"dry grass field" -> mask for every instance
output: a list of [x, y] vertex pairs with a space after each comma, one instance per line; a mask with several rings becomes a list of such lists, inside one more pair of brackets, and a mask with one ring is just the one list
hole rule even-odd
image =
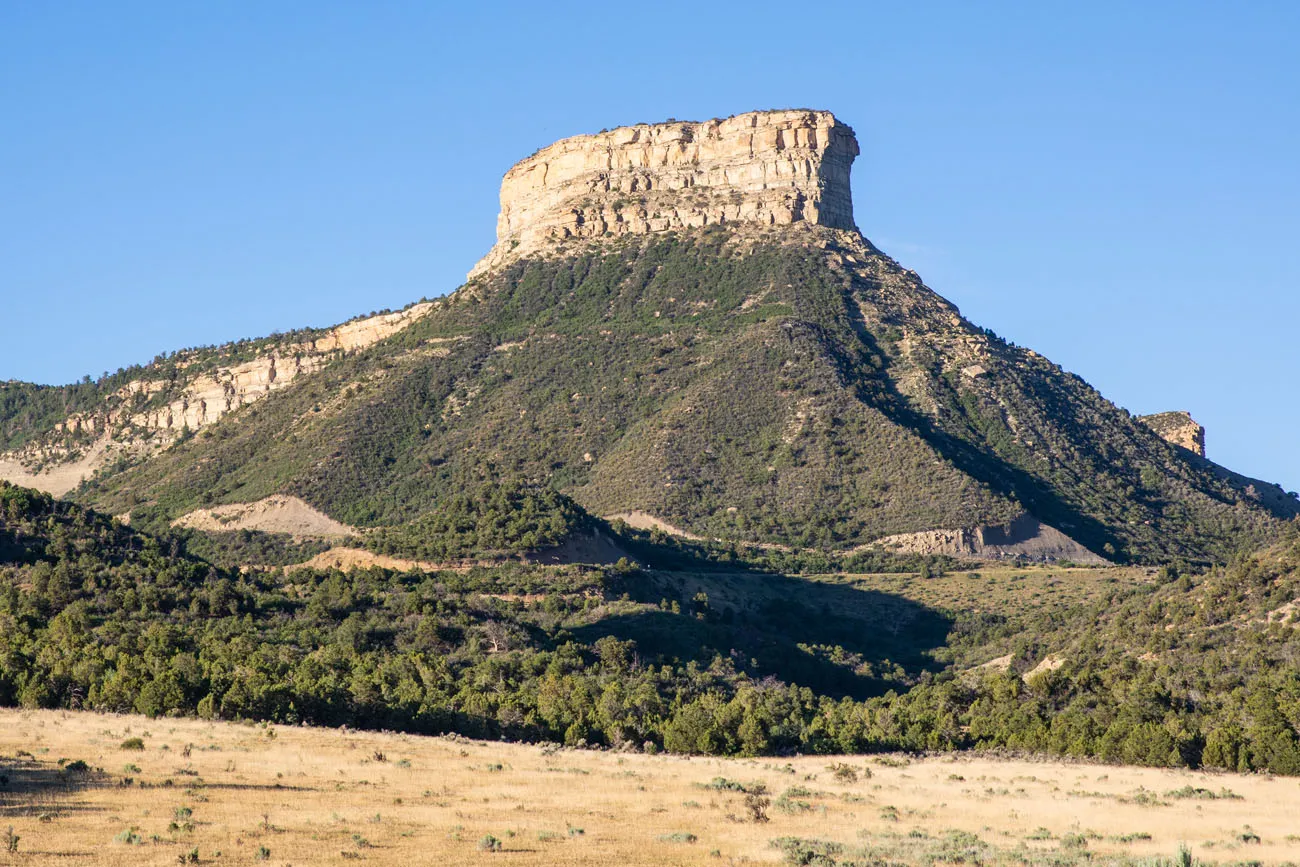
[[[971, 757], [910, 758], [901, 756], [728, 760], [570, 750], [460, 739], [50, 711], [3, 710], [0, 721], [0, 864], [394, 864], [700, 864], [779, 863], [788, 857], [773, 841], [789, 836], [844, 844], [832, 857], [910, 863], [1109, 863], [1173, 857], [1184, 843], [1200, 861], [1273, 863], [1300, 862], [1300, 780]], [[804, 848], [793, 863], [821, 863]], [[17, 839], [16, 852], [5, 852], [9, 825]], [[753, 805], [769, 819], [754, 822]], [[767, 794], [747, 799], [760, 783]]]

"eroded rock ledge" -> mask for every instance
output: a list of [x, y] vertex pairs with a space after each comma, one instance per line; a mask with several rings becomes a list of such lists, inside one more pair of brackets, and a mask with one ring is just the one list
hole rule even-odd
[[[0, 479], [62, 497], [102, 467], [121, 457], [141, 457], [170, 447], [186, 432], [195, 432], [315, 371], [340, 354], [364, 349], [401, 331], [438, 307], [442, 302], [420, 302], [400, 311], [369, 316], [333, 327], [304, 342], [288, 342], [272, 347], [248, 361], [218, 366], [185, 376], [178, 395], [164, 404], [139, 411], [132, 409], [138, 396], [145, 401], [176, 384], [169, 380], [144, 378], [127, 383], [113, 396], [112, 409], [73, 414], [55, 425], [46, 436], [17, 451], [0, 453]], [[70, 448], [62, 441], [65, 433], [94, 436], [89, 444]]]
[[853, 131], [825, 110], [779, 110], [752, 112], [718, 120], [637, 125], [560, 140], [516, 164], [504, 175], [496, 245], [470, 272], [470, 277], [567, 239], [611, 237], [727, 223], [787, 224], [802, 221], [838, 229], [854, 229], [849, 170], [859, 150]]
[[1185, 411], [1171, 411], [1137, 417], [1140, 421], [1165, 440], [1189, 450], [1203, 458], [1206, 456], [1205, 441], [1205, 429]]

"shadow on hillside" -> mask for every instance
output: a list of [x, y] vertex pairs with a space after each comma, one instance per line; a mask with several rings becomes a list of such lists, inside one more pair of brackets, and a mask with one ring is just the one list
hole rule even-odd
[[836, 697], [849, 696], [860, 699], [907, 687], [924, 672], [943, 669], [932, 653], [945, 644], [952, 621], [941, 613], [904, 597], [852, 586], [746, 570], [720, 571], [714, 565], [710, 571], [632, 572], [615, 581], [610, 590], [643, 603], [660, 605], [658, 610], [602, 618], [599, 622], [574, 630], [576, 639], [591, 643], [606, 635], [634, 641], [643, 660], [695, 660], [706, 667], [717, 655], [731, 660], [735, 667], [757, 678], [772, 677]]
[[20, 816], [71, 815], [102, 812], [103, 808], [74, 800], [77, 792], [114, 785], [111, 779], [103, 773], [71, 771], [51, 763], [19, 758], [15, 759], [0, 759], [0, 819]]
[[[883, 401], [878, 394], [862, 394], [861, 399], [875, 407], [900, 426], [914, 430], [944, 457], [965, 474], [987, 485], [997, 493], [1016, 499], [1037, 519], [1057, 529], [1067, 528], [1069, 537], [1097, 554], [1109, 543], [1122, 550], [1123, 542], [1103, 523], [1064, 500], [1060, 494], [1028, 472], [1004, 459], [991, 447], [979, 448], [943, 429], [930, 417], [914, 409], [907, 398], [898, 390], [894, 376], [885, 375], [873, 382], [884, 389]], [[853, 288], [845, 297], [844, 309], [849, 323], [865, 347], [876, 356], [884, 360], [886, 374], [891, 366], [890, 354], [882, 350], [875, 336], [866, 325], [861, 309], [851, 296], [854, 291], [869, 294], [875, 287], [860, 278], [855, 278]]]

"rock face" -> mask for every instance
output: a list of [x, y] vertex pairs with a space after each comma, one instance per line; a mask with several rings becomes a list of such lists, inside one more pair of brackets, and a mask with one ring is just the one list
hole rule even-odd
[[978, 527], [950, 530], [935, 530], [895, 535], [878, 540], [873, 544], [897, 553], [940, 554], [993, 560], [1008, 559], [1024, 559], [1049, 562], [1063, 560], [1092, 565], [1102, 565], [1108, 562], [1058, 530], [1039, 521], [1030, 515], [1023, 515], [1004, 527]]
[[[393, 335], [427, 315], [442, 302], [421, 302], [396, 312], [358, 319], [326, 330], [310, 341], [281, 344], [238, 364], [216, 366], [184, 379], [177, 395], [165, 404], [138, 411], [128, 409], [138, 395], [146, 400], [175, 385], [165, 379], [132, 380], [115, 393], [117, 409], [106, 412], [72, 414], [54, 426], [52, 441], [38, 441], [18, 452], [0, 453], [0, 478], [61, 497], [115, 458], [153, 453], [171, 446], [185, 431], [196, 432], [244, 406], [251, 404], [315, 371], [342, 353], [361, 350]], [[96, 438], [91, 446], [70, 450], [59, 441], [64, 433], [92, 435]]]
[[838, 229], [855, 229], [849, 181], [851, 165], [859, 150], [853, 131], [827, 111], [781, 110], [745, 113], [721, 120], [643, 124], [560, 140], [513, 166], [503, 178], [496, 247], [470, 271], [471, 278], [520, 256], [533, 253], [557, 241], [637, 234], [723, 223], [787, 224], [803, 221]]
[[[394, 334], [426, 315], [433, 306], [434, 302], [423, 302], [401, 311], [356, 320], [330, 329], [312, 341], [283, 345], [253, 359], [236, 365], [218, 367], [189, 381], [180, 396], [161, 408], [131, 415], [117, 414], [102, 418], [91, 415], [77, 415], [56, 426], [56, 431], [64, 430], [96, 432], [125, 424], [142, 430], [178, 433], [185, 429], [196, 431], [227, 414], [290, 384], [299, 377], [317, 370], [336, 353], [362, 349]], [[126, 398], [138, 392], [148, 396], [165, 388], [169, 384], [159, 380], [138, 380], [124, 385], [120, 396]]]
[[1161, 437], [1169, 442], [1187, 449], [1204, 458], [1206, 454], [1205, 443], [1205, 429], [1191, 417], [1189, 413], [1181, 411], [1173, 411], [1137, 417], [1140, 421]]

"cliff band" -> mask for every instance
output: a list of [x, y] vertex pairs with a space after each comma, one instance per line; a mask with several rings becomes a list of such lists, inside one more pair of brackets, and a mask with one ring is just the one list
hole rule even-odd
[[855, 229], [850, 188], [850, 169], [859, 149], [852, 129], [826, 111], [781, 110], [745, 113], [721, 120], [643, 124], [560, 140], [511, 167], [502, 181], [496, 245], [470, 272], [470, 279], [515, 258], [536, 252], [557, 241], [638, 234], [722, 223], [752, 222], [767, 225], [783, 225], [802, 221], [837, 229]]

